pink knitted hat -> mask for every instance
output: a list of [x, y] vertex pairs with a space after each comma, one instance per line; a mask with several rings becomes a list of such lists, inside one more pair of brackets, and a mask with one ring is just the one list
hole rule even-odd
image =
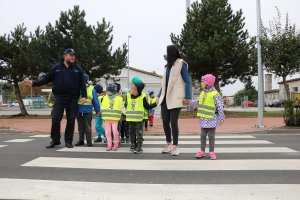
[[210, 86], [213, 86], [215, 82], [215, 78], [216, 80], [215, 76], [214, 76], [211, 74], [207, 74], [201, 77], [203, 78], [201, 80], [206, 83]]

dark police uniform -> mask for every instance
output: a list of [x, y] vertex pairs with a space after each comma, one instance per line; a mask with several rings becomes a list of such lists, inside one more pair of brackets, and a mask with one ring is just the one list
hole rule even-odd
[[60, 144], [60, 124], [63, 116], [64, 110], [66, 110], [67, 122], [65, 133], [65, 143], [72, 143], [73, 139], [75, 123], [75, 118], [77, 113], [78, 105], [78, 100], [81, 93], [83, 98], [87, 96], [86, 86], [85, 85], [83, 76], [84, 72], [80, 66], [74, 65], [66, 67], [62, 61], [54, 65], [44, 78], [38, 81], [34, 81], [32, 86], [40, 86], [52, 82], [52, 91], [55, 97], [55, 101], [54, 106], [51, 113], [52, 118], [51, 135], [52, 141], [56, 144]]

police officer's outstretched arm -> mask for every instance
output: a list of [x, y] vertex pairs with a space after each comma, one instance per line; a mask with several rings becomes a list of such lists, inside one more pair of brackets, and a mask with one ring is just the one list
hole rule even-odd
[[25, 80], [24, 79], [23, 84], [31, 87], [40, 86], [44, 85], [50, 82], [52, 82], [55, 73], [56, 67], [54, 67], [56, 66], [52, 67], [48, 73], [40, 80], [36, 81], [30, 80]]

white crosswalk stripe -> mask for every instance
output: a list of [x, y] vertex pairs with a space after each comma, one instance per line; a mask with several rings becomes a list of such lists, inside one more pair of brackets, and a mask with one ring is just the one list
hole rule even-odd
[[[272, 144], [274, 143], [264, 140], [216, 140], [215, 144]], [[154, 141], [147, 140], [146, 142], [145, 140], [143, 144], [162, 144], [162, 145], [166, 143], [165, 141], [160, 141], [152, 140]], [[199, 140], [195, 140], [191, 141], [181, 141], [178, 143], [183, 144], [199, 144]]]
[[29, 137], [36, 138], [46, 138], [51, 136], [49, 135], [34, 135]]
[[11, 139], [13, 140], [8, 140], [3, 142], [12, 143], [22, 143], [32, 141], [35, 139]]
[[[186, 184], [155, 184], [113, 183], [91, 182], [60, 181], [17, 179], [0, 179], [0, 199], [50, 199], [55, 200], [68, 199], [77, 200], [75, 199], [104, 200], [112, 199], [133, 200], [189, 200], [209, 199], [212, 200], [250, 200], [270, 200], [279, 199], [296, 200], [295, 192], [300, 191], [300, 184], [244, 184], [240, 185], [234, 184], [202, 185]], [[15, 188], [18, 188], [17, 193]], [[134, 190], [134, 192], [128, 192]]]
[[202, 160], [200, 166], [198, 160], [153, 160], [119, 159], [105, 159], [75, 158], [70, 158], [44, 157], [40, 157], [36, 159], [22, 165], [22, 166], [33, 167], [44, 167], [67, 168], [97, 169], [131, 170], [159, 170], [163, 171], [167, 170], [172, 171], [194, 171], [221, 170], [300, 170], [300, 159], [269, 159], [261, 160], [257, 159], [245, 160], [216, 160], [213, 162], [209, 160]]
[[[254, 139], [257, 137], [250, 135], [215, 135], [216, 139]], [[180, 135], [179, 138], [182, 139], [199, 139], [200, 137], [200, 135]], [[155, 139], [165, 139], [165, 136], [150, 136], [146, 135], [148, 136], [144, 136], [144, 139], [148, 140]]]
[[[216, 148], [215, 152], [218, 153], [294, 153], [298, 151], [296, 151], [292, 149], [284, 147], [232, 147], [224, 148], [220, 147], [222, 148]], [[112, 153], [130, 153], [130, 149], [128, 148], [121, 148], [117, 151], [106, 151], [106, 147], [82, 147], [78, 148], [63, 148], [57, 151], [66, 152], [94, 152], [105, 153], [103, 152]], [[156, 147], [158, 148], [150, 148], [144, 147], [143, 149], [143, 153], [161, 153], [162, 149], [163, 148]], [[180, 153], [191, 153], [191, 154], [195, 153], [200, 150], [198, 149], [200, 148], [180, 148]]]

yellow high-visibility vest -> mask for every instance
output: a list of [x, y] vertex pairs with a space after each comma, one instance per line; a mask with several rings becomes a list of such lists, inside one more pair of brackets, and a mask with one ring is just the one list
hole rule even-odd
[[94, 87], [90, 85], [86, 87], [87, 92], [87, 96], [86, 101], [84, 104], [81, 104], [81, 98], [78, 100], [78, 104], [83, 105], [92, 105], [93, 95], [93, 89]]
[[118, 96], [114, 97], [116, 98], [111, 99], [110, 100], [108, 96], [104, 96], [106, 97], [103, 97], [103, 100], [101, 104], [101, 111], [102, 115], [101, 115], [104, 120], [109, 120], [118, 121], [121, 119], [122, 109], [122, 98]]
[[197, 115], [198, 117], [207, 118], [213, 118], [216, 112], [216, 107], [214, 99], [215, 94], [216, 95], [220, 95], [217, 90], [212, 90], [214, 91], [206, 92], [202, 91], [200, 94], [199, 98], [198, 107]]
[[144, 113], [145, 109], [143, 104], [143, 100], [145, 96], [145, 95], [143, 92], [138, 98], [134, 99], [132, 99], [130, 93], [127, 93], [127, 99], [126, 116], [126, 121], [131, 122], [142, 122], [144, 118]]

